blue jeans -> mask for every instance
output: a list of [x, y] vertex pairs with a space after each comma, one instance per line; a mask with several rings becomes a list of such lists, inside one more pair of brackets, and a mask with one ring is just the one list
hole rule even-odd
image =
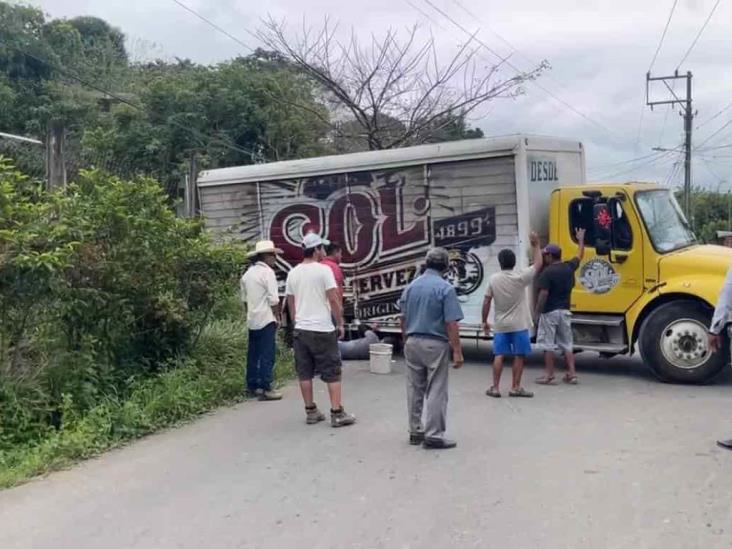
[[249, 330], [249, 338], [247, 358], [246, 383], [248, 391], [254, 391], [260, 389], [267, 391], [271, 389], [275, 361], [277, 325], [274, 322], [258, 330]]

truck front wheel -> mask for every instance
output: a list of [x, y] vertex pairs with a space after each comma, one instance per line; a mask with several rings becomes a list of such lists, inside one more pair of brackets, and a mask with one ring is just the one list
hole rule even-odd
[[640, 351], [645, 364], [650, 367], [656, 376], [667, 382], [698, 384], [710, 381], [728, 364], [728, 352], [722, 351], [715, 354], [711, 353], [708, 344], [708, 328], [712, 314], [697, 302], [688, 300], [679, 300], [662, 305], [651, 313], [643, 324], [639, 339]]

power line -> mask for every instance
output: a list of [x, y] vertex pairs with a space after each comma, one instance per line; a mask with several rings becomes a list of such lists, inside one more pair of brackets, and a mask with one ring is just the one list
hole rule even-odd
[[[610, 168], [627, 164], [635, 163], [649, 158], [658, 156], [662, 152], [667, 152], [665, 151], [657, 151], [646, 155], [635, 158], [626, 160], [622, 160], [617, 162], [595, 166], [590, 170], [594, 172], [604, 171]], [[676, 147], [670, 151], [680, 150], [681, 146]]]
[[696, 126], [696, 130], [707, 124], [711, 122], [720, 116], [725, 112], [731, 108], [732, 108], [732, 102], [731, 102], [719, 111], [714, 115], [708, 119]]
[[[146, 113], [145, 108], [84, 79], [64, 68], [54, 64], [49, 61], [15, 46], [1, 39], [0, 43], [9, 48], [38, 62], [43, 64], [65, 76], [85, 86], [101, 93], [135, 109]], [[207, 139], [211, 142], [217, 142], [225, 147], [235, 151], [249, 155], [256, 156], [254, 152], [229, 142], [221, 138], [205, 134], [196, 129], [169, 118], [168, 122], [172, 125], [189, 132], [199, 139], [203, 138]]]
[[657, 47], [647, 72], [651, 72], [660, 51], [668, 30], [676, 7], [679, 0], [674, 0], [673, 4], [670, 11], [668, 18]]
[[696, 45], [702, 34], [710, 21], [721, 1], [722, 0], [717, 0], [707, 18], [697, 34], [694, 40], [689, 48], [681, 60], [678, 64], [676, 70], [678, 71], [681, 66], [686, 60]]
[[651, 166], [675, 152], [674, 150], [665, 151], [659, 152], [655, 158], [651, 158], [642, 163], [638, 164], [622, 170], [606, 175], [597, 176], [595, 179], [610, 179], [622, 175], [633, 172], [641, 168]]
[[[509, 61], [507, 57], [504, 58], [473, 33], [472, 33], [443, 10], [435, 5], [431, 0], [422, 0], [467, 35], [474, 38], [477, 43], [510, 67], [519, 75], [525, 72]], [[534, 80], [529, 80], [532, 84], [576, 114], [592, 124], [602, 129], [612, 136], [616, 137], [615, 133], [602, 123], [591, 118], [577, 109], [569, 103], [556, 95], [546, 88]]]
[[726, 128], [731, 125], [732, 125], [732, 119], [731, 119], [717, 130], [705, 139], [697, 148], [700, 148], [721, 132]]
[[[238, 38], [204, 16], [178, 0], [171, 0], [176, 4], [190, 13], [235, 42], [251, 52], [255, 52], [255, 49], [242, 41]], [[256, 38], [257, 37], [245, 28], [244, 31]]]
[[[653, 56], [647, 72], [650, 73], [656, 61], [661, 49], [666, 36], [674, 13], [678, 2], [678, 0], [674, 0], [656, 50]], [[640, 142], [643, 122], [646, 105], [644, 99], [639, 120], [638, 130], [635, 148], [637, 148]], [[659, 145], [660, 147], [668, 115], [668, 111], [667, 110], [664, 120], [661, 133], [659, 139]]]

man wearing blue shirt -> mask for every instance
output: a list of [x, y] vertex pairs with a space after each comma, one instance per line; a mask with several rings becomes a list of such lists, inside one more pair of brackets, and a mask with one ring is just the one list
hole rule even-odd
[[[432, 248], [426, 255], [426, 271], [411, 283], [404, 291], [400, 300], [402, 333], [405, 340], [405, 355], [407, 367], [407, 391], [410, 437], [410, 444], [417, 445], [422, 444], [424, 448], [443, 449], [456, 447], [456, 442], [445, 438], [448, 395], [448, 370], [451, 350], [454, 368], [461, 368], [464, 361], [460, 342], [459, 323], [463, 316], [455, 289], [441, 277], [449, 268], [449, 256], [447, 251], [441, 248]], [[424, 425], [422, 421], [423, 410], [424, 410]]]

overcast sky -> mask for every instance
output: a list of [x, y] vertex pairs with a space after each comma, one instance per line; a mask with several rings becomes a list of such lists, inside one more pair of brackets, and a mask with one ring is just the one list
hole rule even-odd
[[[676, 172], [672, 185], [683, 182], [683, 169], [673, 169], [682, 158], [678, 152], [627, 162], [653, 153], [652, 147], [676, 148], [683, 142], [683, 123], [679, 114], [658, 106], [653, 113], [645, 105], [645, 78], [675, 0], [511, 0], [370, 0], [366, 2], [342, 0], [180, 0], [252, 47], [260, 45], [246, 31], [256, 31], [267, 13], [301, 27], [303, 19], [317, 26], [326, 15], [347, 31], [353, 28], [359, 35], [382, 34], [389, 26], [400, 30], [420, 21], [426, 34], [431, 29], [441, 51], [450, 52], [466, 40], [466, 34], [431, 6], [430, 2], [478, 37], [501, 56], [511, 54], [511, 62], [523, 70], [546, 58], [553, 68], [538, 82], [559, 100], [532, 84], [518, 100], [496, 102], [475, 124], [488, 135], [522, 132], [580, 139], [587, 146], [588, 178], [620, 180], [638, 179], [666, 181]], [[189, 58], [201, 62], [217, 62], [248, 51], [169, 0], [31, 0], [53, 17], [96, 15], [125, 31], [133, 57]], [[726, 124], [730, 124], [704, 144], [705, 151], [694, 155], [693, 183], [727, 190], [732, 182], [732, 148], [709, 149], [732, 143], [732, 0], [721, 0], [703, 33], [679, 71], [692, 70], [694, 107], [698, 112], [694, 141], [696, 147]], [[656, 75], [672, 74], [693, 42], [718, 0], [678, 0], [667, 34], [652, 71]], [[660, 87], [654, 94], [654, 99], [667, 99]], [[486, 50], [484, 64], [497, 59]], [[706, 124], [704, 123], [727, 106], [731, 107]], [[560, 101], [570, 104], [585, 117], [574, 112]]]

